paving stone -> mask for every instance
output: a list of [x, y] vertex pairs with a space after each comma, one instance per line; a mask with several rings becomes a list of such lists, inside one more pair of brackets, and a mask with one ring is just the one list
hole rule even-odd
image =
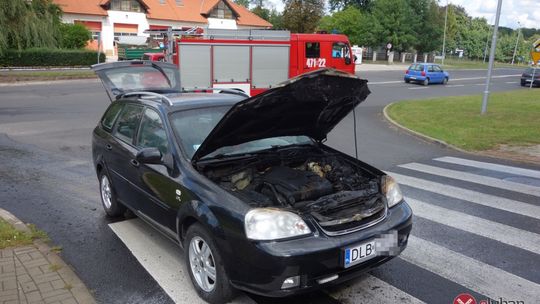
[[30, 292], [36, 290], [38, 290], [38, 288], [34, 282], [30, 281], [31, 282], [21, 283], [19, 282], [23, 291], [26, 293], [26, 292]]
[[3, 301], [7, 301], [12, 300], [18, 301], [19, 297], [17, 291], [15, 294], [7, 295], [2, 295], [1, 298]]
[[13, 251], [10, 249], [3, 249], [0, 251], [3, 258], [12, 257], [13, 257]]
[[40, 266], [39, 267], [44, 274], [50, 273], [54, 271], [51, 270], [51, 264], [49, 264]]
[[[60, 290], [54, 290], [46, 292], [41, 292], [41, 296], [46, 302], [48, 298], [64, 295], [72, 296], [71, 292], [67, 290], [63, 289], [58, 289]], [[66, 298], [68, 297], [64, 298], [62, 299], [68, 299]]]
[[51, 285], [52, 285], [54, 289], [61, 289], [65, 287], [66, 285], [64, 281], [60, 279], [61, 280], [57, 280], [51, 281]]
[[6, 264], [1, 266], [2, 272], [3, 273], [8, 273], [15, 272], [15, 267], [14, 263], [10, 263], [12, 264]]
[[20, 247], [16, 248], [13, 250], [16, 256], [17, 255], [31, 252], [36, 250], [36, 248], [32, 246], [23, 246], [25, 247]]
[[24, 261], [24, 266], [28, 268], [29, 267], [36, 267], [44, 265], [48, 265], [49, 263], [46, 259], [42, 258], [38, 259], [36, 259], [31, 261], [25, 262]]
[[60, 304], [62, 303], [60, 301], [66, 300], [72, 298], [73, 298], [72, 294], [68, 292], [68, 293], [63, 294], [55, 296], [45, 298], [44, 300], [46, 304], [57, 302]]
[[42, 295], [47, 292], [53, 291], [54, 289], [51, 284], [50, 282], [42, 282], [44, 283], [39, 283], [37, 286], [42, 294]]
[[38, 259], [43, 258], [43, 256], [40, 252], [36, 250], [36, 251], [28, 253], [32, 258], [33, 259]]
[[67, 299], [62, 301], [62, 304], [80, 304], [73, 298], [69, 299]]
[[32, 280], [30, 276], [26, 273], [22, 274], [17, 276], [17, 281], [20, 283], [24, 283], [31, 282]]
[[3, 304], [22, 304], [17, 300], [11, 300], [9, 301], [4, 301]]
[[21, 255], [17, 255], [17, 257], [20, 261], [24, 263], [25, 262], [32, 260], [32, 257], [28, 254], [19, 254]]
[[38, 276], [43, 274], [43, 273], [39, 267], [32, 267], [28, 268], [27, 266], [27, 271], [29, 275], [33, 277]]
[[8, 290], [17, 289], [17, 281], [15, 280], [7, 280], [9, 281], [4, 281], [2, 282], [3, 288], [3, 290]]
[[13, 295], [17, 295], [18, 291], [19, 290], [7, 290], [5, 291], [0, 291], [0, 299], [2, 299], [6, 296]]
[[26, 299], [29, 303], [33, 303], [38, 302], [43, 300], [39, 291], [33, 291], [35, 292], [25, 293]]
[[46, 274], [42, 274], [38, 276], [33, 276], [33, 280], [38, 284], [45, 282], [48, 282], [61, 279], [58, 273], [50, 273]]

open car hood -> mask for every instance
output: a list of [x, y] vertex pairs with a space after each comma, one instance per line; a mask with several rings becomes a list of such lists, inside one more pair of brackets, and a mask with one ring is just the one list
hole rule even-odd
[[181, 91], [180, 78], [178, 67], [170, 63], [145, 61], [118, 61], [120, 62], [105, 63], [92, 65], [92, 68], [101, 80], [111, 101], [113, 101], [123, 94], [130, 92], [142, 91], [161, 92]]
[[217, 124], [194, 154], [192, 160], [196, 161], [222, 147], [232, 146], [260, 139], [282, 136], [308, 136], [318, 141], [325, 139], [328, 133], [359, 104], [365, 100], [370, 93], [367, 85], [367, 81], [347, 73], [331, 69], [322, 69], [290, 79], [263, 93], [239, 102], [232, 107]]

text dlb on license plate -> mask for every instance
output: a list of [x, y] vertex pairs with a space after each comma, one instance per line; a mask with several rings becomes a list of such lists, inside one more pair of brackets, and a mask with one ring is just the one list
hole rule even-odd
[[375, 240], [369, 242], [361, 244], [346, 248], [344, 252], [344, 267], [346, 268], [354, 265], [368, 260], [376, 256], [375, 245]]

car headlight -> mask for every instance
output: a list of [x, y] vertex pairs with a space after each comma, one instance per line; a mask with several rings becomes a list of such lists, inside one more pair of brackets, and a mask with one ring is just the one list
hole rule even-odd
[[382, 180], [382, 188], [383, 192], [386, 196], [388, 207], [389, 208], [394, 206], [403, 200], [403, 197], [399, 186], [397, 182], [391, 176], [385, 175]]
[[309, 234], [312, 232], [311, 231], [304, 221], [296, 214], [291, 212], [270, 208], [255, 208], [248, 212], [245, 217], [245, 229], [247, 238], [254, 240], [274, 240]]

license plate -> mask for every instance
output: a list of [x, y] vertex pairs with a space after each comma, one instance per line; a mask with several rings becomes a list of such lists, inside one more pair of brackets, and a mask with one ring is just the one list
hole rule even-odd
[[410, 77], [410, 79], [416, 79], [416, 77]]
[[533, 80], [528, 79], [524, 80], [527, 82], [531, 82]]
[[375, 240], [350, 247], [344, 249], [344, 267], [347, 268], [354, 265], [368, 260], [376, 256], [375, 244]]

